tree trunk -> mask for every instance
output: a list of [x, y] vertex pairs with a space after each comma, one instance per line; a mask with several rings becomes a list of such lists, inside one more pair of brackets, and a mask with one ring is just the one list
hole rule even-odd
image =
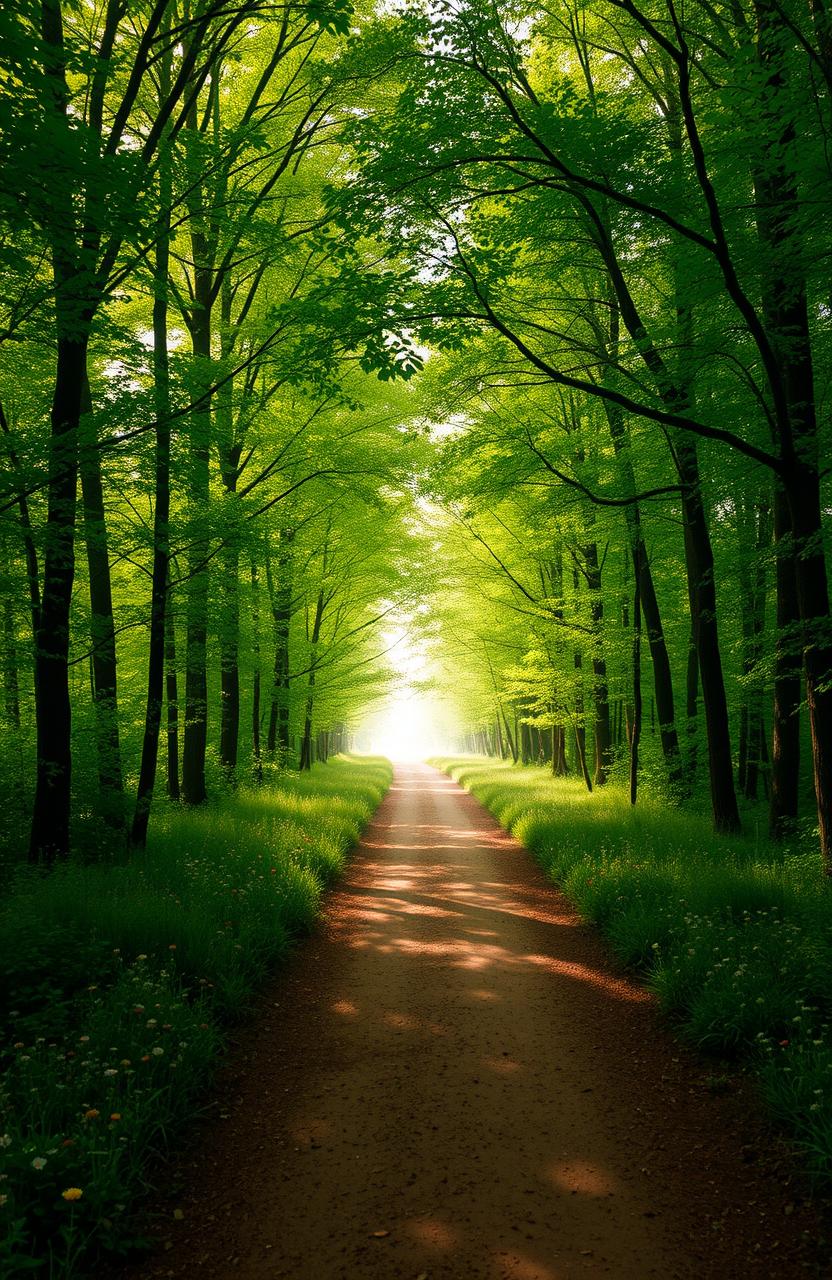
[[758, 667], [763, 655], [763, 639], [767, 590], [766, 573], [766, 552], [771, 540], [769, 505], [757, 499], [751, 507], [741, 494], [736, 503], [740, 533], [739, 560], [740, 607], [743, 648], [742, 656], [744, 700], [740, 716], [740, 741], [737, 777], [739, 790], [748, 799], [755, 799], [759, 776], [763, 688]]
[[[671, 785], [677, 787], [683, 782], [683, 770], [675, 717], [675, 707], [671, 666], [664, 634], [660, 608], [646, 546], [644, 542], [639, 504], [633, 502], [624, 509], [635, 573], [638, 579], [643, 617], [653, 667], [655, 698], [659, 721], [662, 751]], [[623, 412], [616, 406], [605, 402], [606, 416], [626, 497], [633, 497], [637, 491]], [[619, 337], [618, 309], [611, 296], [610, 344], [613, 352], [617, 352]]]
[[639, 575], [636, 573], [633, 612], [633, 713], [630, 737], [630, 762], [629, 781], [631, 805], [635, 805], [637, 800], [639, 757], [639, 751], [642, 722], [641, 644], [642, 617]]
[[[75, 521], [79, 430], [82, 390], [86, 375], [87, 339], [62, 336], [58, 340], [56, 373], [51, 413], [51, 430], [48, 460], [48, 498], [41, 603], [36, 641], [36, 683], [37, 769], [29, 852], [30, 861], [50, 863], [69, 854], [70, 842], [71, 773], [71, 715], [68, 666], [71, 603], [75, 564]], [[66, 273], [56, 266], [56, 283], [68, 284]]]
[[313, 762], [312, 755], [312, 732], [314, 693], [316, 680], [316, 651], [319, 640], [325, 605], [323, 586], [318, 593], [312, 631], [310, 638], [310, 666], [305, 707], [304, 724], [299, 766], [301, 771], [309, 770]]
[[500, 704], [505, 732], [506, 740], [513, 764], [517, 765], [518, 759], [518, 753], [515, 736], [512, 732], [511, 726], [504, 707]]
[[120, 833], [124, 832], [126, 818], [119, 733], [117, 687], [117, 667], [111, 579], [100, 458], [93, 424], [90, 388], [85, 375], [82, 391], [82, 410], [79, 457], [84, 529], [87, 557], [91, 619], [91, 654], [97, 738], [97, 749], [101, 815], [106, 823]]
[[271, 755], [277, 750], [284, 759], [289, 752], [290, 702], [290, 635], [293, 604], [294, 553], [293, 549], [294, 531], [285, 528], [280, 531], [278, 539], [277, 584], [272, 583], [268, 560], [267, 565], [275, 640], [274, 672], [271, 696], [267, 748]]
[[555, 777], [567, 777], [569, 772], [566, 751], [566, 731], [564, 725], [558, 725], [553, 729], [554, 739], [554, 745], [552, 765], [552, 771]]
[[252, 555], [251, 564], [251, 596], [253, 671], [252, 714], [252, 746], [255, 780], [258, 784], [262, 783], [263, 775], [260, 735], [261, 699], [261, 653], [260, 630], [260, 599], [259, 576], [256, 559]]
[[587, 767], [586, 754], [586, 733], [584, 721], [585, 710], [584, 706], [583, 679], [582, 673], [583, 661], [581, 651], [575, 651], [574, 658], [574, 667], [578, 673], [575, 697], [575, 738], [578, 764], [588, 791], [592, 792], [592, 781]]
[[758, 797], [759, 780], [762, 774], [765, 757], [765, 726], [762, 712], [755, 709], [749, 720], [748, 760], [747, 764], [745, 790], [744, 794], [748, 800], [756, 801]]
[[506, 754], [501, 727], [499, 705], [497, 709], [494, 724], [494, 737], [496, 745], [496, 751], [500, 759], [505, 759]]
[[815, 465], [795, 459], [784, 478], [790, 505], [796, 552], [796, 577], [803, 637], [806, 692], [811, 739], [813, 772], [821, 850], [826, 874], [832, 876], [832, 645], [829, 640], [829, 594], [822, 538], [822, 514], [819, 475]]
[[210, 499], [209, 466], [212, 419], [211, 387], [212, 365], [213, 252], [207, 223], [196, 110], [194, 105], [188, 115], [186, 132], [186, 160], [191, 182], [188, 199], [191, 253], [193, 265], [193, 302], [188, 316], [193, 358], [193, 376], [187, 487], [191, 524], [187, 564], [188, 586], [187, 593], [185, 675], [185, 716], [182, 765], [182, 797], [187, 805], [200, 805], [207, 799], [205, 774], [208, 716], [207, 687], [207, 641], [210, 539], [206, 528]]
[[714, 826], [717, 831], [731, 833], [741, 829], [734, 785], [728, 712], [718, 634], [713, 552], [702, 497], [695, 444], [688, 439], [676, 442], [674, 452], [682, 485], [685, 554], [692, 624], [701, 682], [709, 760], [710, 787]]
[[[165, 676], [165, 631], [168, 612], [170, 489], [171, 412], [168, 343], [168, 289], [170, 218], [170, 174], [168, 164], [164, 161], [160, 167], [160, 202], [161, 216], [156, 244], [154, 280], [153, 333], [154, 407], [156, 420], [155, 463], [154, 553], [152, 570], [151, 607], [145, 724], [138, 786], [130, 842], [134, 848], [145, 848], [156, 778]], [[169, 59], [164, 57], [161, 61], [162, 91], [164, 95], [169, 85]]]
[[585, 728], [580, 724], [576, 722], [575, 729], [575, 737], [578, 761], [582, 776], [588, 791], [591, 793], [593, 789], [592, 780], [587, 766], [586, 755]]
[[[15, 730], [19, 730], [21, 722], [20, 715], [20, 700], [18, 666], [18, 651], [14, 604], [11, 593], [7, 592], [4, 597], [3, 606], [3, 654], [4, 700], [5, 717], [8, 724]], [[10, 574], [10, 566], [8, 557], [4, 551], [3, 562], [4, 576], [8, 578]]]
[[[805, 225], [797, 176], [790, 167], [798, 139], [792, 113], [794, 106], [793, 88], [785, 81], [791, 37], [778, 6], [768, 0], [758, 0], [755, 6], [759, 61], [767, 76], [761, 123], [764, 158], [755, 177], [758, 231], [765, 250], [764, 261], [773, 261], [773, 269], [761, 281], [764, 321], [781, 376], [780, 392], [787, 408], [787, 420], [779, 409], [776, 433], [784, 466], [780, 476], [789, 520], [775, 493], [775, 538], [788, 538], [786, 555], [778, 554], [778, 616], [782, 610], [786, 629], [794, 599], [788, 579], [788, 556], [793, 553], [796, 596], [801, 628], [814, 783], [822, 854], [827, 875], [832, 873], [832, 647], [829, 636], [829, 599], [824, 547], [813, 358], [806, 282], [803, 270]], [[775, 735], [786, 724], [786, 739], [773, 743], [778, 780], [772, 787], [772, 828], [777, 835], [791, 822], [792, 789], [797, 777], [796, 736], [796, 718], [787, 701], [793, 693], [789, 666], [778, 672], [787, 682], [781, 690], [787, 705], [775, 707]], [[792, 641], [787, 629], [784, 647]], [[828, 21], [819, 30], [828, 33]]]
[[675, 717], [675, 706], [671, 666], [663, 629], [661, 614], [647, 550], [638, 522], [633, 556], [641, 600], [641, 607], [653, 669], [655, 705], [659, 723], [660, 741], [670, 783], [676, 787], [682, 782], [683, 774], [681, 755]]
[[[207, 629], [209, 579], [207, 555], [210, 543], [201, 533], [194, 533], [188, 555], [188, 576], [186, 622], [185, 685], [185, 716], [182, 767], [182, 796], [186, 804], [198, 805], [206, 801], [205, 763], [207, 743]], [[209, 464], [210, 410], [200, 406], [191, 414], [192, 430], [189, 471], [189, 493], [191, 512], [197, 526], [205, 520], [209, 499]], [[210, 358], [210, 324], [203, 329], [201, 321], [194, 336], [194, 352], [204, 370]]]
[[[21, 535], [25, 553], [33, 652], [35, 647], [40, 609], [40, 573], [37, 552], [35, 545], [27, 496], [25, 492], [26, 484], [18, 457], [12, 445], [7, 441], [8, 455], [20, 486], [20, 494], [18, 501]], [[6, 437], [10, 434], [10, 427], [1, 401], [0, 403], [0, 429]]]
[[[741, 829], [734, 785], [728, 713], [718, 634], [713, 552], [701, 488], [695, 436], [681, 433], [669, 442], [681, 483], [685, 557], [691, 615], [701, 681], [709, 759], [710, 787], [714, 826], [718, 832], [735, 832]], [[692, 313], [687, 301], [685, 283], [678, 261], [674, 260], [676, 340], [676, 369], [671, 370], [657, 347], [651, 341], [626, 282], [609, 237], [601, 228], [598, 243], [622, 319], [656, 384], [657, 391], [667, 408], [674, 412], [689, 410], [693, 402], [693, 367], [690, 356], [695, 344]], [[670, 153], [682, 156], [681, 123], [677, 104], [665, 118]]]
[[[596, 540], [592, 537], [581, 549], [582, 559], [582, 570], [589, 594], [589, 602], [592, 631], [593, 698], [595, 711], [594, 728], [594, 747], [595, 759], [594, 782], [597, 787], [605, 784], [612, 759], [612, 748], [607, 670], [603, 638], [603, 618], [602, 573]], [[595, 526], [595, 508], [589, 507], [585, 514], [585, 520], [588, 527]]]
[[239, 550], [236, 545], [226, 546], [223, 555], [223, 609], [221, 647], [221, 717], [220, 758], [229, 780], [233, 781], [236, 775], [239, 745], [240, 697], [239, 662], [239, 642], [240, 622], [239, 599]]
[[520, 753], [521, 763], [525, 766], [531, 765], [533, 754], [530, 727], [526, 721], [522, 720], [520, 724]]
[[685, 767], [688, 790], [692, 790], [695, 782], [698, 764], [698, 712], [699, 690], [699, 665], [694, 632], [693, 619], [691, 619], [691, 630], [686, 667], [686, 726], [687, 748]]
[[[78, 292], [85, 277], [76, 259], [74, 195], [67, 181], [57, 181], [51, 194], [53, 220], [49, 228], [57, 339], [56, 368], [50, 416], [47, 501], [42, 590], [37, 624], [35, 683], [37, 739], [36, 781], [29, 849], [30, 861], [50, 863], [69, 854], [70, 844], [71, 776], [71, 714], [68, 664], [71, 602], [75, 567], [75, 530], [79, 424], [93, 307]], [[69, 122], [69, 94], [66, 78], [62, 15], [59, 0], [42, 0], [41, 13], [45, 82], [44, 107], [67, 157], [74, 153]]]
[[799, 810], [801, 669], [802, 657], [798, 632], [800, 611], [797, 592], [796, 570], [790, 510], [782, 484], [776, 479], [774, 484], [773, 507], [774, 539], [776, 554], [776, 636], [775, 641], [769, 822], [770, 836], [776, 840], [782, 839], [794, 826]]
[[[220, 647], [220, 674], [221, 684], [220, 707], [220, 760], [229, 781], [235, 782], [239, 747], [240, 696], [239, 659], [240, 621], [239, 588], [239, 538], [236, 522], [233, 517], [226, 532], [222, 556]], [[242, 446], [235, 438], [233, 391], [233, 380], [228, 378], [216, 395], [216, 414], [223, 485], [228, 496], [236, 495]], [[226, 365], [233, 355], [234, 339], [232, 324], [232, 294], [230, 273], [226, 271], [223, 277], [221, 296], [221, 355]]]
[[176, 801], [180, 799], [179, 764], [178, 687], [178, 676], [175, 625], [172, 607], [172, 597], [169, 590], [166, 598], [165, 621], [165, 655], [167, 723], [166, 727], [167, 765], [167, 793], [169, 798]]

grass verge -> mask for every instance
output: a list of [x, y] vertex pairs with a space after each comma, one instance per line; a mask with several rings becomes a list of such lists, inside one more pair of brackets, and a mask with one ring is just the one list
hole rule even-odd
[[0, 905], [0, 1018], [3, 1024], [0, 1085], [0, 1276], [47, 1275], [56, 1280], [79, 1274], [104, 1253], [125, 1253], [137, 1245], [134, 1208], [148, 1189], [148, 1171], [198, 1104], [222, 1044], [224, 1026], [244, 1013], [248, 1001], [297, 936], [312, 928], [326, 884], [342, 870], [350, 848], [386, 791], [393, 771], [385, 760], [340, 758], [303, 776], [288, 775], [273, 787], [245, 791], [198, 811], [171, 810], [159, 816], [147, 852], [124, 866], [65, 866], [45, 876], [21, 872]]
[[715, 837], [705, 820], [665, 806], [648, 796], [633, 809], [624, 790], [608, 786], [589, 795], [578, 781], [553, 779], [545, 768], [521, 768], [481, 758], [441, 758], [432, 762], [472, 792], [532, 853], [575, 904], [583, 917], [597, 923], [620, 962], [641, 974], [682, 1037], [703, 1050], [748, 1064], [756, 1071], [768, 1106], [791, 1132], [805, 1156], [810, 1171], [828, 1194], [832, 1184], [832, 889], [824, 879], [818, 854], [789, 852], [764, 841]]

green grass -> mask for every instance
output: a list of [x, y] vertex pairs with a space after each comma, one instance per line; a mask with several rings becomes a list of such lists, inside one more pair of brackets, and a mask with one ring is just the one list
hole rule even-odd
[[485, 759], [453, 758], [432, 761], [472, 792], [532, 853], [575, 904], [583, 917], [598, 924], [618, 959], [643, 977], [681, 1036], [700, 1049], [745, 1063], [755, 1070], [768, 1105], [789, 1130], [804, 1153], [811, 1172], [828, 1192], [832, 1181], [832, 890], [823, 876], [818, 853], [784, 850], [756, 839], [715, 837], [706, 819], [667, 807], [648, 795], [633, 809], [623, 789], [608, 786], [589, 795], [579, 781], [554, 779], [544, 768], [521, 768]]
[[69, 865], [44, 876], [21, 871], [0, 905], [0, 1020], [3, 1026], [0, 1086], [0, 1276], [45, 1275], [62, 1278], [83, 1272], [103, 1253], [125, 1253], [137, 1244], [135, 1210], [147, 1188], [153, 1166], [183, 1122], [193, 1115], [221, 1048], [224, 1025], [244, 1015], [251, 997], [298, 937], [314, 926], [325, 887], [342, 869], [354, 842], [388, 787], [392, 772], [386, 761], [340, 758], [303, 776], [285, 775], [276, 786], [242, 792], [196, 812], [169, 808], [156, 818], [147, 852], [125, 866]]

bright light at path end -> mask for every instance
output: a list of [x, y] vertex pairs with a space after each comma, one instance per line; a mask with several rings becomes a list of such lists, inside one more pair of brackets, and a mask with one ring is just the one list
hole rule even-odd
[[394, 761], [417, 761], [442, 752], [442, 745], [430, 707], [416, 695], [398, 697], [382, 712], [372, 725], [370, 732], [370, 749], [372, 753], [385, 756]]

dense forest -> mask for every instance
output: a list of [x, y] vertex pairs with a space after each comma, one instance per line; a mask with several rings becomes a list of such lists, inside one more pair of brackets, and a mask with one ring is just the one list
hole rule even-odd
[[263, 762], [310, 762], [344, 745], [347, 721], [378, 684], [378, 623], [412, 594], [405, 563], [407, 474], [399, 425], [408, 408], [362, 372], [345, 336], [327, 318], [322, 283], [333, 270], [325, 199], [334, 174], [344, 167], [342, 128], [365, 72], [361, 58], [336, 39], [347, 18], [293, 7], [258, 24], [259, 5], [191, 15], [166, 4], [136, 15], [117, 3], [106, 14], [80, 9], [7, 13], [10, 62], [5, 122], [3, 433], [6, 471], [3, 542], [7, 804], [29, 808], [28, 777], [36, 775], [29, 857], [49, 862], [68, 855], [72, 822], [108, 831], [100, 852], [143, 846], [161, 759], [167, 796], [193, 806], [207, 799], [206, 768], [216, 781], [262, 775]]
[[[404, 695], [436, 710], [447, 749], [545, 769], [588, 793], [665, 807], [671, 823], [709, 812], [714, 856], [748, 833], [776, 859], [800, 854], [818, 889], [832, 869], [832, 638], [828, 578], [832, 292], [832, 14], [825, 0], [355, 0], [15, 0], [0, 13], [0, 593], [3, 683], [0, 794], [5, 817], [0, 854], [13, 893], [43, 893], [54, 918], [68, 869], [118, 869], [134, 887], [211, 814], [263, 821], [266, 792], [282, 786], [300, 830], [307, 800], [358, 788], [314, 874], [333, 875], [388, 775], [341, 761], [327, 784], [313, 767], [373, 739], [366, 726]], [[24, 996], [11, 980], [0, 1002], [32, 1012], [46, 989], [34, 980]], [[207, 932], [183, 972], [208, 980]], [[315, 911], [286, 906], [287, 934]]]
[[629, 757], [635, 799], [640, 753], [651, 781], [682, 801], [707, 779], [716, 829], [738, 829], [741, 801], [767, 798], [775, 837], [816, 812], [824, 857], [829, 856], [832, 726], [822, 458], [827, 372], [831, 35], [823, 7], [657, 6], [388, 5], [362, 12], [343, 4], [182, 8], [161, 2], [147, 7], [15, 4], [3, 17], [3, 601], [5, 806], [28, 827], [33, 861], [66, 857], [73, 825], [108, 832], [102, 846], [142, 845], [155, 789], [199, 805], [213, 781], [336, 750], [389, 680], [384, 623], [389, 614], [418, 625], [436, 654], [439, 684], [459, 692], [461, 730], [481, 747], [575, 771], [597, 787]]

